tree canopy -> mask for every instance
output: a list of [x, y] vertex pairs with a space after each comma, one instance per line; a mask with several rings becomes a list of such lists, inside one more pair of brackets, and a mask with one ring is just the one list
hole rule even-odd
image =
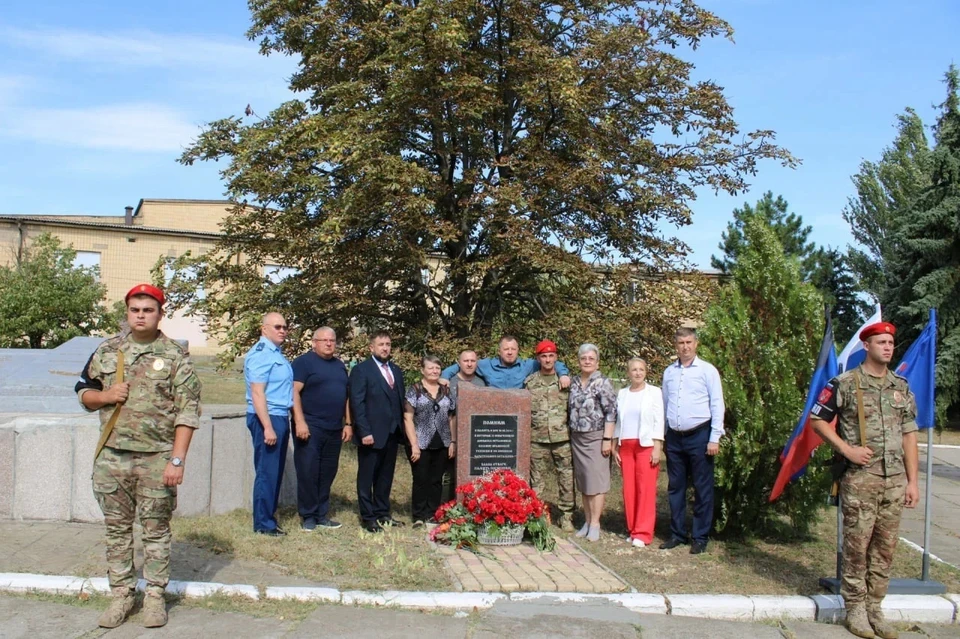
[[733, 218], [721, 236], [721, 242], [718, 246], [722, 252], [721, 256], [711, 256], [711, 266], [727, 274], [731, 273], [736, 262], [744, 248], [745, 241], [743, 228], [746, 220], [756, 214], [761, 216], [773, 231], [787, 256], [797, 259], [803, 276], [807, 279], [815, 267], [817, 248], [815, 243], [808, 241], [812, 228], [803, 222], [802, 216], [789, 211], [789, 203], [779, 194], [775, 200], [772, 191], [767, 191], [755, 205], [744, 203], [743, 207], [734, 209]]
[[[670, 281], [629, 277], [681, 266], [687, 246], [662, 230], [689, 224], [698, 187], [738, 194], [765, 157], [794, 165], [791, 154], [776, 146], [772, 130], [741, 132], [718, 83], [691, 79], [692, 63], [679, 57], [708, 38], [733, 36], [730, 25], [690, 0], [572, 2], [480, 0], [367, 1], [353, 0], [251, 0], [251, 38], [259, 40], [262, 53], [294, 56], [300, 63], [289, 84], [299, 96], [264, 116], [230, 117], [212, 122], [180, 159], [184, 164], [219, 159], [229, 197], [240, 203], [225, 225], [226, 236], [211, 254], [183, 259], [175, 266], [191, 269], [197, 280], [173, 278], [174, 301], [208, 317], [208, 327], [239, 350], [252, 336], [249, 317], [269, 308], [282, 308], [299, 324], [388, 328], [417, 350], [434, 343], [486, 339], [504, 329], [531, 338], [559, 329], [558, 340], [571, 343], [587, 332], [597, 341], [624, 337], [623, 324], [635, 327], [620, 350], [630, 352], [693, 311], [703, 294], [681, 295]], [[261, 268], [269, 262], [295, 268], [298, 274], [275, 286], [265, 286]], [[190, 295], [199, 282], [208, 293], [204, 300]], [[673, 312], [684, 298], [693, 306]]]
[[858, 195], [850, 198], [843, 212], [843, 218], [850, 226], [852, 235], [862, 248], [851, 247], [848, 252], [848, 260], [852, 271], [858, 278], [861, 287], [882, 302], [888, 298], [886, 273], [894, 253], [896, 230], [900, 221], [908, 216], [918, 197], [930, 184], [930, 150], [922, 121], [914, 110], [909, 108], [897, 117], [897, 134], [891, 146], [883, 150], [879, 162], [863, 161], [857, 174], [851, 177]]
[[934, 148], [929, 147], [923, 123], [911, 108], [898, 117], [897, 135], [892, 145], [883, 151], [879, 163], [864, 162], [854, 180], [858, 193], [843, 212], [854, 236], [863, 248], [851, 248], [849, 252], [854, 270], [880, 302], [885, 319], [897, 325], [897, 351], [901, 356], [927, 323], [929, 309], [938, 308], [938, 353], [936, 369], [937, 423], [943, 425], [949, 409], [960, 407], [960, 95], [960, 81], [956, 67], [951, 66], [945, 75], [946, 95], [933, 131]]
[[946, 75], [947, 95], [934, 129], [936, 143], [930, 158], [929, 184], [914, 201], [909, 214], [900, 219], [896, 225], [894, 257], [887, 273], [888, 317], [904, 329], [903, 336], [908, 340], [915, 338], [926, 323], [930, 307], [938, 309], [938, 353], [936, 371], [936, 386], [939, 420], [942, 425], [947, 408], [960, 400], [960, 95], [960, 77], [956, 68], [952, 65]]
[[844, 341], [854, 334], [861, 323], [866, 304], [860, 297], [861, 290], [853, 276], [847, 256], [832, 248], [819, 247], [809, 239], [812, 228], [805, 224], [801, 215], [791, 211], [788, 202], [781, 196], [774, 197], [773, 193], [768, 190], [755, 205], [747, 203], [733, 211], [733, 218], [722, 235], [719, 247], [722, 252], [720, 256], [711, 256], [711, 265], [723, 273], [731, 274], [745, 246], [744, 226], [747, 220], [757, 215], [767, 224], [776, 236], [787, 258], [795, 261], [803, 280], [812, 283], [820, 292], [831, 309], [837, 336]]
[[0, 348], [53, 348], [77, 336], [117, 329], [116, 319], [105, 306], [106, 287], [99, 282], [97, 268], [74, 267], [76, 252], [70, 247], [62, 247], [58, 239], [46, 233], [37, 237], [25, 251], [19, 262], [7, 267], [0, 267]]

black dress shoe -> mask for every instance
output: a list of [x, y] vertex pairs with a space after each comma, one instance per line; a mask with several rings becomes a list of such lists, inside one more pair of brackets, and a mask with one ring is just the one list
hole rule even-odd
[[378, 533], [383, 532], [384, 528], [376, 521], [369, 521], [364, 523], [363, 521], [362, 528], [368, 532], [373, 533]]
[[404, 522], [391, 518], [387, 518], [385, 519], [381, 519], [376, 522], [381, 526], [386, 527], [390, 526], [395, 527], [401, 527], [406, 526]]
[[662, 550], [669, 550], [677, 547], [687, 542], [674, 538], [672, 538], [666, 542], [663, 543], [658, 547]]
[[256, 534], [273, 537], [282, 537], [287, 535], [283, 530], [277, 528], [275, 529], [261, 530], [255, 531]]
[[693, 542], [691, 548], [690, 553], [695, 555], [700, 554], [706, 551], [707, 545], [705, 542]]

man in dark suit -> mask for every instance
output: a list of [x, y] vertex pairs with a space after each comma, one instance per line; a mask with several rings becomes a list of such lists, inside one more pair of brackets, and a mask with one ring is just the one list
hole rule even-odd
[[350, 407], [354, 428], [354, 441], [358, 448], [357, 495], [362, 526], [369, 532], [381, 532], [385, 525], [399, 526], [404, 524], [392, 518], [390, 511], [390, 496], [394, 475], [399, 439], [403, 433], [403, 402], [405, 395], [402, 369], [390, 362], [391, 350], [391, 336], [381, 330], [372, 336], [369, 343], [371, 357], [353, 368], [349, 382]]

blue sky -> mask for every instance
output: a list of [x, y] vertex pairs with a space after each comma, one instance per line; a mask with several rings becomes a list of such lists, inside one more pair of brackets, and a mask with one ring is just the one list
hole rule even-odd
[[[243, 38], [250, 18], [242, 0], [169, 1], [161, 3], [42, 1], [7, 0], [0, 15], [0, 214], [118, 214], [141, 198], [222, 198], [224, 192], [214, 164], [182, 167], [174, 161], [206, 121], [241, 113], [248, 103], [263, 114], [287, 98], [286, 79], [295, 66], [291, 59], [259, 56], [256, 45]], [[762, 164], [749, 193], [733, 197], [704, 192], [693, 205], [695, 223], [676, 232], [693, 250], [693, 263], [707, 266], [734, 207], [759, 198], [766, 189], [784, 196], [814, 229], [813, 239], [826, 246], [845, 247], [851, 238], [840, 213], [852, 191], [850, 180], [862, 159], [875, 159], [892, 138], [896, 114], [913, 105], [929, 125], [944, 95], [943, 72], [960, 57], [955, 35], [960, 29], [960, 3], [953, 0], [701, 0], [701, 4], [733, 24], [736, 42], [711, 41], [692, 54], [697, 77], [712, 79], [724, 86], [743, 130], [776, 129], [779, 142], [803, 160], [801, 168], [791, 171], [771, 162]]]

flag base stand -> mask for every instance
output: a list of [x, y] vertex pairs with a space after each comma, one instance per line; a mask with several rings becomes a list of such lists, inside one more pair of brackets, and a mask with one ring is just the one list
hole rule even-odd
[[[932, 580], [910, 579], [899, 578], [890, 580], [889, 585], [888, 594], [911, 595], [936, 595], [945, 594], [947, 590], [944, 584]], [[840, 590], [840, 580], [835, 577], [823, 577], [818, 580], [820, 586], [833, 594], [839, 594]]]

